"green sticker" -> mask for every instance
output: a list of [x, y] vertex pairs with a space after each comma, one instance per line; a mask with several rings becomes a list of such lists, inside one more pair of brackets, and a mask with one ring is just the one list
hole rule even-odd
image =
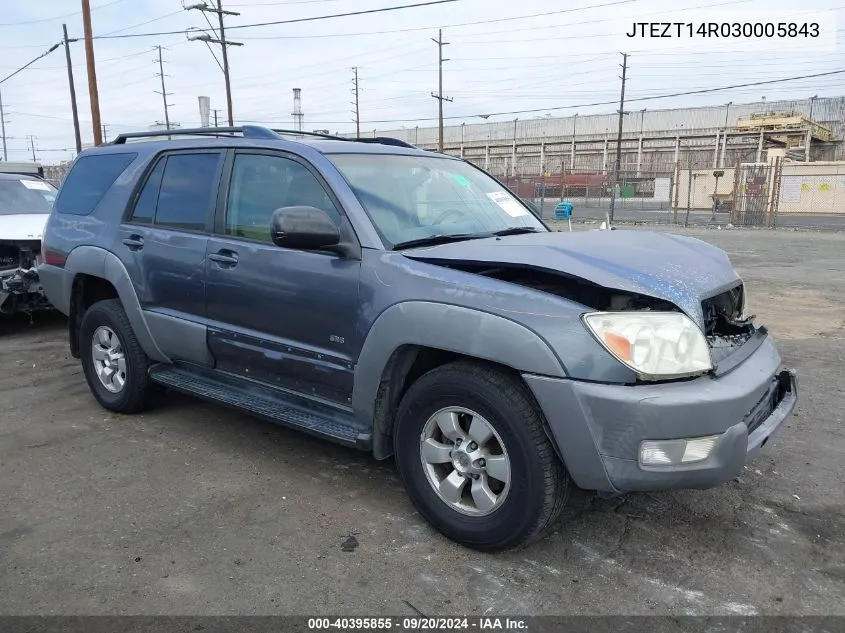
[[465, 177], [461, 175], [455, 175], [454, 178], [456, 182], [462, 186], [467, 187], [470, 185], [470, 181]]

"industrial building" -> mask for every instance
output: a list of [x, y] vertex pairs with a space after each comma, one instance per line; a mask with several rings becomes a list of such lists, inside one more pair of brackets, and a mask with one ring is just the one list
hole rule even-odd
[[[845, 97], [811, 98], [802, 100], [762, 101], [747, 103], [727, 103], [721, 106], [675, 109], [631, 109], [624, 112], [619, 171], [614, 182], [618, 127], [618, 113], [582, 115], [577, 113], [564, 117], [546, 116], [491, 123], [465, 123], [444, 127], [443, 151], [469, 160], [497, 176], [521, 197], [540, 203], [546, 214], [555, 205], [542, 203], [565, 198], [574, 202], [579, 209], [607, 209], [613, 197], [621, 208], [649, 210], [716, 210], [727, 213], [734, 223], [774, 226], [776, 214], [845, 215]], [[438, 148], [438, 128], [374, 129], [367, 135], [396, 137], [432, 151]]]
[[[813, 97], [803, 100], [763, 101], [707, 107], [675, 109], [627, 109], [623, 121], [620, 173], [672, 174], [679, 164], [702, 168], [732, 166], [739, 162], [766, 162], [769, 148], [787, 148], [789, 158], [799, 160], [845, 160], [845, 97], [820, 98]], [[565, 117], [546, 116], [491, 123], [466, 123], [444, 126], [444, 151], [467, 158], [499, 176], [532, 176], [570, 171], [597, 172], [613, 170], [619, 117], [617, 113], [582, 115], [574, 113]], [[368, 130], [367, 135], [396, 137], [427, 149], [437, 149], [438, 129], [431, 127]]]

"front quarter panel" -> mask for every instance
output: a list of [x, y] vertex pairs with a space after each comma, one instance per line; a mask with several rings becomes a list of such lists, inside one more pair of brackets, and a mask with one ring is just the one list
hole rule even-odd
[[478, 275], [406, 258], [401, 253], [365, 249], [361, 275], [359, 327], [363, 343], [356, 368], [352, 405], [361, 420], [372, 420], [376, 396], [385, 367], [393, 352], [403, 345], [414, 345], [449, 351], [502, 364], [518, 371], [548, 376], [621, 383], [634, 382], [635, 375], [598, 345], [580, 321], [580, 315], [587, 310], [584, 306], [557, 296]]
[[371, 328], [362, 349], [357, 366], [352, 401], [353, 408], [359, 419], [371, 420], [374, 415], [374, 406], [383, 371], [394, 351], [405, 345], [414, 345], [458, 353], [503, 364], [519, 370], [552, 376], [563, 377], [565, 373], [559, 361], [545, 342], [527, 328], [515, 322], [494, 314], [455, 305], [430, 301], [407, 301], [393, 305], [382, 313]]

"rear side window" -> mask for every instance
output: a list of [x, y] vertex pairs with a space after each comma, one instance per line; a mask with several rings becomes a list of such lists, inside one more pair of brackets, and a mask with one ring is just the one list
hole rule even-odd
[[154, 218], [158, 195], [166, 160], [164, 158], [159, 160], [143, 187], [138, 197], [132, 216], [131, 220], [136, 223], [143, 224], [151, 224]]
[[209, 152], [192, 154], [173, 154], [159, 160], [139, 194], [131, 218], [132, 222], [142, 224], [153, 224], [158, 227], [194, 231], [204, 231], [213, 209], [218, 181], [218, 170], [222, 154], [215, 152]]
[[79, 157], [66, 177], [63, 183], [55, 204], [56, 212], [61, 214], [80, 215], [87, 215], [93, 212], [111, 186], [137, 156], [137, 153], [111, 153], [85, 156]]

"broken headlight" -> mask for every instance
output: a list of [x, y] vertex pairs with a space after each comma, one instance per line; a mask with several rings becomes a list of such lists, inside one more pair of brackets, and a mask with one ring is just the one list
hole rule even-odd
[[641, 379], [648, 380], [688, 377], [704, 373], [712, 369], [712, 360], [705, 337], [695, 323], [684, 314], [675, 312], [601, 312], [584, 314], [583, 320], [596, 339], [618, 360], [636, 372]]

